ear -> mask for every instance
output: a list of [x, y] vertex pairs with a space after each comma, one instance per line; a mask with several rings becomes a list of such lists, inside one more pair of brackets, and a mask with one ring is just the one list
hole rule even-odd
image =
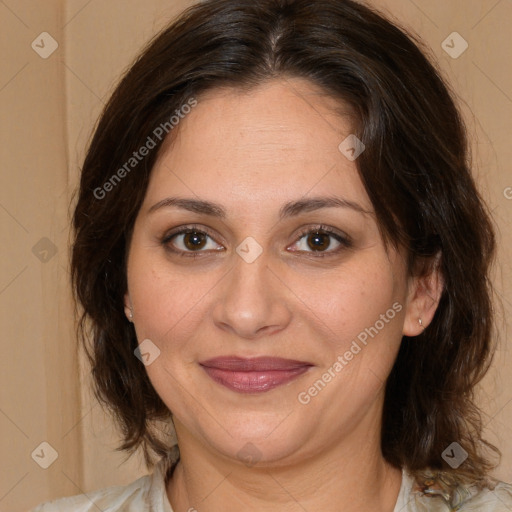
[[[406, 302], [406, 311], [403, 328], [403, 335], [411, 337], [419, 335], [431, 322], [437, 309], [444, 287], [444, 280], [440, 269], [441, 253], [439, 253], [422, 269], [424, 270], [416, 275], [409, 278], [408, 289], [408, 294]], [[421, 325], [419, 321], [421, 318]]]
[[131, 322], [133, 321], [133, 309], [130, 298], [128, 292], [124, 294], [124, 308], [125, 314], [128, 320]]

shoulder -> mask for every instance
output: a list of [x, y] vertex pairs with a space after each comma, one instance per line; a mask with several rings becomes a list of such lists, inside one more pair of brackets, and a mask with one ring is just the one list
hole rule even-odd
[[126, 486], [116, 486], [78, 495], [59, 499], [41, 504], [29, 512], [96, 512], [100, 510], [107, 510], [111, 512], [173, 512], [167, 499], [165, 487], [165, 477], [168, 467], [168, 463], [162, 460], [154, 469], [152, 474], [144, 476]]
[[458, 511], [463, 512], [512, 512], [512, 484], [494, 480], [492, 488], [479, 488], [475, 485], [469, 485], [456, 482], [456, 477], [442, 473], [431, 474], [420, 481], [414, 478], [404, 470], [403, 475], [403, 483], [400, 495], [401, 503], [397, 503], [399, 512], [417, 512], [421, 511], [442, 512]]
[[501, 481], [496, 481], [493, 489], [473, 490], [472, 492], [469, 488], [470, 497], [461, 509], [462, 511], [503, 512], [508, 512], [512, 511], [512, 485]]

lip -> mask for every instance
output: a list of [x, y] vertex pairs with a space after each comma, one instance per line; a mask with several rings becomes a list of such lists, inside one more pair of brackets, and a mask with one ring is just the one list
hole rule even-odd
[[211, 359], [199, 363], [208, 375], [216, 382], [236, 392], [243, 393], [256, 393], [265, 392], [287, 383], [303, 374], [313, 365], [307, 362], [266, 356], [251, 358], [245, 358], [234, 356], [225, 356]]

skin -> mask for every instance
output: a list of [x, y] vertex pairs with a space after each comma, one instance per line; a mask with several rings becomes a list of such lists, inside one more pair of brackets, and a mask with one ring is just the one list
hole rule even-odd
[[[138, 340], [150, 339], [161, 353], [146, 369], [155, 389], [171, 410], [182, 457], [166, 490], [174, 511], [285, 511], [322, 510], [326, 512], [393, 511], [401, 483], [401, 472], [384, 461], [379, 444], [385, 381], [391, 371], [403, 335], [416, 336], [432, 320], [443, 284], [437, 272], [420, 279], [406, 274], [405, 255], [382, 243], [372, 206], [353, 163], [337, 147], [351, 133], [350, 118], [339, 114], [340, 104], [306, 81], [298, 79], [274, 79], [247, 92], [217, 88], [198, 98], [198, 103], [163, 148], [153, 170], [145, 199], [136, 220], [128, 258], [128, 291], [124, 299], [127, 315], [131, 307]], [[262, 394], [239, 394], [212, 381], [198, 362], [222, 355], [257, 356], [266, 355], [303, 360], [314, 366], [291, 382]], [[403, 307], [308, 404], [299, 403], [298, 394], [308, 390], [350, 347], [357, 335], [374, 324], [395, 302]], [[173, 228], [192, 225], [209, 230], [197, 259], [170, 253], [162, 240]], [[351, 208], [323, 208], [280, 220], [277, 213], [285, 202], [332, 195], [356, 203], [366, 214]], [[227, 213], [224, 219], [171, 206], [149, 211], [152, 206], [170, 196], [206, 200], [221, 204]], [[351, 238], [348, 248], [331, 237], [324, 238], [323, 259], [307, 244], [313, 237], [299, 234], [301, 227], [315, 229], [319, 223]], [[255, 239], [263, 251], [251, 264], [244, 260], [235, 250], [248, 237]], [[180, 234], [166, 245], [195, 254]], [[240, 459], [251, 442], [259, 459], [255, 465]]]

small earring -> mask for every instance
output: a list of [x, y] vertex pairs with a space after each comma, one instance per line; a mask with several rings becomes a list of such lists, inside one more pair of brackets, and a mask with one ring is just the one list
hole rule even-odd
[[424, 331], [425, 329], [424, 325], [423, 327], [423, 322], [421, 318], [418, 319], [419, 324], [423, 329]]
[[133, 310], [131, 306], [125, 306], [125, 314], [127, 317], [128, 321], [132, 323], [133, 321]]

